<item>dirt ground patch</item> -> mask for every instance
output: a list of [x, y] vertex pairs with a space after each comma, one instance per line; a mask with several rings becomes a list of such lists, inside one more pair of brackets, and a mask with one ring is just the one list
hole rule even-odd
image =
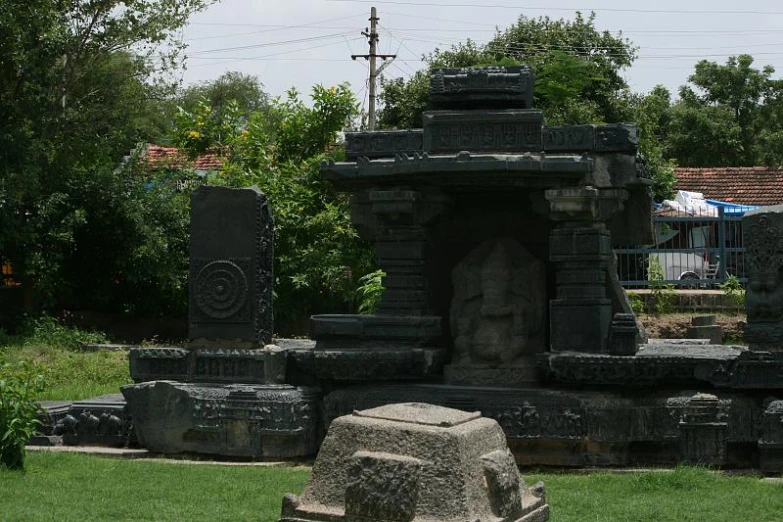
[[716, 319], [716, 324], [721, 326], [723, 330], [723, 343], [743, 343], [744, 329], [746, 322], [745, 314], [738, 315], [720, 314], [704, 314], [681, 313], [658, 316], [648, 316], [643, 314], [639, 316], [649, 338], [661, 338], [680, 339], [685, 338], [693, 316], [714, 315]]

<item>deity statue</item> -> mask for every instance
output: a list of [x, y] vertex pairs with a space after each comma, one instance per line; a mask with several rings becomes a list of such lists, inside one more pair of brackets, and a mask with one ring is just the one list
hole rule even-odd
[[487, 241], [470, 253], [452, 272], [454, 291], [450, 315], [454, 347], [452, 366], [477, 365], [493, 368], [512, 365], [525, 355], [530, 356], [544, 350], [544, 324], [547, 306], [544, 265], [516, 241], [509, 238], [500, 238]]
[[777, 351], [783, 350], [783, 206], [761, 208], [747, 213], [743, 220], [744, 243], [746, 248], [745, 262], [748, 280], [745, 305], [747, 314], [747, 323], [745, 337], [752, 348]]

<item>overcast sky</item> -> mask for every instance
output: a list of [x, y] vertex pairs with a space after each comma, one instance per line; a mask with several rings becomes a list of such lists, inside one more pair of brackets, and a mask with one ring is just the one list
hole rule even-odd
[[575, 11], [597, 12], [596, 26], [601, 30], [620, 31], [639, 48], [639, 57], [625, 75], [633, 91], [646, 92], [661, 83], [675, 94], [701, 58], [724, 63], [728, 56], [745, 53], [753, 55], [759, 68], [769, 64], [776, 68], [775, 77], [783, 77], [783, 2], [768, 0], [747, 0], [743, 2], [720, 0], [638, 2], [613, 0], [552, 0], [545, 2], [538, 0], [389, 0], [385, 1], [345, 0], [224, 0], [195, 16], [183, 35], [189, 45], [186, 71], [183, 77], [186, 84], [208, 81], [227, 71], [239, 71], [257, 76], [271, 95], [282, 95], [290, 86], [306, 93], [317, 83], [327, 86], [349, 81], [360, 103], [366, 103], [368, 67], [364, 60], [351, 61], [350, 54], [367, 54], [367, 40], [359, 34], [367, 26], [371, 6], [376, 6], [380, 20], [380, 53], [399, 55], [383, 73], [389, 77], [407, 77], [422, 67], [421, 55], [469, 38], [482, 44], [492, 38], [496, 27], [503, 29], [513, 24], [520, 15], [530, 17], [573, 18]]

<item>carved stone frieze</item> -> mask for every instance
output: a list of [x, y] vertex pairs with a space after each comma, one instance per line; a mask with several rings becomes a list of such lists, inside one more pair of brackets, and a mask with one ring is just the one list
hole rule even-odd
[[122, 392], [132, 413], [139, 442], [150, 450], [166, 453], [190, 452], [251, 457], [290, 458], [315, 454], [319, 438], [318, 389], [285, 385], [237, 385], [189, 384], [166, 381], [156, 381], [123, 387]]
[[510, 111], [484, 112], [477, 116], [467, 111], [437, 111], [427, 112], [423, 114], [424, 130], [424, 152], [431, 154], [457, 153], [461, 151], [470, 151], [475, 153], [498, 152], [518, 153], [527, 151], [538, 152], [543, 150], [542, 139], [543, 115], [540, 111], [526, 110]]

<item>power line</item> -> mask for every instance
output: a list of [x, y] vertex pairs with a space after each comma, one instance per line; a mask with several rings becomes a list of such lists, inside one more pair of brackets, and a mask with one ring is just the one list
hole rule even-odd
[[345, 32], [343, 33], [336, 33], [332, 34], [284, 41], [270, 42], [243, 46], [224, 48], [210, 49], [191, 52], [189, 56], [208, 54], [229, 51], [238, 51], [275, 46], [319, 40], [342, 37], [351, 33]]
[[[326, 47], [340, 43], [343, 41], [334, 41], [312, 46], [275, 53], [254, 57], [207, 57], [199, 56], [193, 57], [190, 59], [213, 60], [228, 60], [223, 62], [219, 64], [239, 61], [268, 60], [273, 60], [273, 57], [289, 54], [308, 51], [319, 48]], [[195, 65], [194, 67], [212, 65], [220, 65], [217, 63], [211, 63]], [[357, 37], [350, 40], [360, 40], [363, 38]], [[292, 58], [288, 58], [286, 59], [278, 59], [281, 60], [295, 60]], [[343, 61], [335, 59], [330, 61]], [[325, 61], [324, 58], [318, 61]], [[315, 60], [313, 58], [308, 59]]]
[[729, 10], [666, 10], [619, 8], [584, 8], [580, 9], [556, 7], [542, 7], [496, 4], [492, 5], [484, 4], [418, 2], [394, 0], [325, 0], [329, 2], [368, 3], [398, 5], [467, 8], [480, 8], [485, 9], [490, 8], [547, 11], [566, 11], [570, 12], [581, 11], [608, 12], [623, 12], [653, 14], [693, 14], [746, 15], [783, 15], [783, 12], [771, 11]]

